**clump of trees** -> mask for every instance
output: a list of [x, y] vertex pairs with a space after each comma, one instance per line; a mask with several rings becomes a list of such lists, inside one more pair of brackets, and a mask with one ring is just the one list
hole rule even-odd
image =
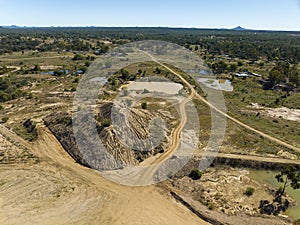
[[[154, 39], [172, 42], [186, 47], [191, 50], [194, 45], [196, 51], [202, 50], [210, 54], [216, 54], [220, 55], [225, 54], [231, 57], [250, 60], [266, 59], [267, 60], [287, 60], [294, 63], [300, 61], [300, 42], [299, 37], [292, 32], [235, 31], [227, 30], [180, 29], [156, 28], [90, 28], [42, 28], [10, 29], [0, 28], [0, 34], [1, 38], [0, 47], [0, 54], [9, 52], [30, 50], [49, 51], [60, 51], [64, 50], [69, 51], [88, 51], [92, 50], [99, 54], [106, 53], [109, 49], [110, 45], [100, 41], [93, 44], [90, 40], [107, 40], [111, 41], [112, 45], [128, 43], [130, 41], [134, 41]], [[49, 38], [53, 40], [52, 42], [46, 42]]]
[[285, 193], [287, 187], [289, 186], [296, 190], [300, 188], [300, 178], [299, 169], [294, 166], [289, 166], [287, 167], [282, 169], [279, 174], [278, 173], [275, 177], [279, 183], [283, 183], [283, 186], [280, 187], [275, 194], [275, 198], [274, 198], [273, 202], [271, 202], [267, 200], [262, 200], [261, 199], [259, 208], [260, 208], [260, 213], [272, 215], [270, 214], [276, 215], [287, 210], [290, 204], [289, 200], [287, 198], [283, 199], [282, 198], [282, 197]]
[[267, 89], [269, 89], [273, 88], [277, 85], [284, 85], [284, 88], [288, 91], [290, 91], [296, 88], [300, 87], [300, 75], [296, 65], [291, 65], [290, 63], [286, 62], [278, 62], [276, 66], [269, 72], [268, 82], [263, 86]]
[[296, 189], [300, 189], [300, 174], [298, 169], [294, 166], [290, 166], [280, 171], [280, 173], [275, 176], [275, 177], [279, 183], [283, 183], [283, 186], [278, 189], [277, 193], [277, 197], [279, 197], [279, 198], [284, 194], [287, 187], [289, 186], [296, 190]]
[[116, 88], [124, 83], [124, 81], [134, 81], [137, 77], [137, 75], [135, 74], [131, 74], [125, 69], [121, 69], [118, 73], [114, 75], [109, 77], [108, 79], [109, 85], [111, 85], [114, 91]]
[[209, 65], [214, 73], [217, 74], [225, 73], [234, 72], [238, 69], [238, 65], [234, 63], [232, 64], [228, 64], [222, 60], [221, 61], [214, 63], [213, 63]]
[[121, 69], [121, 78], [125, 81], [132, 81], [136, 79], [136, 75], [134, 74], [130, 74], [127, 70], [123, 69]]
[[28, 37], [20, 33], [13, 31], [15, 32], [7, 32], [6, 34], [2, 35], [4, 34], [0, 32], [1, 37], [0, 48], [0, 54], [9, 53], [16, 52], [14, 51], [34, 50], [40, 43], [41, 45], [41, 41], [38, 40], [31, 37]]
[[28, 85], [28, 81], [25, 79], [16, 79], [4, 77], [0, 77], [0, 102], [3, 102], [18, 98], [27, 96], [27, 92], [21, 90], [21, 87]]

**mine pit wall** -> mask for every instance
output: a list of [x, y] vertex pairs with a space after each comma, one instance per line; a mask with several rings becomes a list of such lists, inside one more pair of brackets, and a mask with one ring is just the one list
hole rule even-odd
[[[263, 161], [244, 159], [231, 158], [219, 156], [216, 156], [212, 164], [208, 167], [222, 166], [226, 166], [236, 168], [247, 168], [261, 170], [268, 170], [277, 171], [281, 169], [290, 165], [294, 165], [300, 167], [299, 163], [291, 164], [283, 163], [268, 161]], [[188, 162], [175, 176], [177, 178], [181, 178], [181, 177], [189, 175], [192, 169], [197, 168], [199, 168], [199, 164], [201, 159], [200, 157], [195, 157]]]

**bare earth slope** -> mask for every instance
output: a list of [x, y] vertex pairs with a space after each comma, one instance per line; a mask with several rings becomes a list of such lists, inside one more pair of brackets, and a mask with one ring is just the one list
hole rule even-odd
[[[154, 186], [146, 187], [127, 187], [112, 183], [101, 177], [97, 172], [79, 165], [67, 154], [60, 144], [48, 129], [44, 127], [38, 127], [39, 137], [30, 150], [39, 160], [33, 162], [29, 160], [15, 163], [0, 164], [0, 224], [120, 224], [207, 224], [189, 211], [183, 206]], [[1, 127], [0, 131], [2, 136], [14, 141], [12, 145], [16, 146], [29, 147], [27, 143], [22, 140], [14, 134]]]

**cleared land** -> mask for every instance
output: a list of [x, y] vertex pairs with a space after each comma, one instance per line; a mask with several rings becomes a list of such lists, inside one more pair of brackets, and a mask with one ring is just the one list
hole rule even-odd
[[[137, 187], [135, 188], [123, 186], [110, 182], [100, 176], [97, 172], [79, 165], [69, 156], [48, 129], [44, 127], [38, 127], [39, 137], [33, 144], [32, 152], [41, 161], [37, 163], [26, 163], [4, 164], [0, 165], [1, 173], [0, 197], [1, 195], [0, 220], [0, 224], [149, 224], [149, 220], [153, 224], [208, 224], [199, 218], [179, 203], [156, 187]], [[14, 145], [28, 147], [27, 143], [14, 134], [2, 127], [0, 131], [3, 135], [8, 137], [14, 141]]]

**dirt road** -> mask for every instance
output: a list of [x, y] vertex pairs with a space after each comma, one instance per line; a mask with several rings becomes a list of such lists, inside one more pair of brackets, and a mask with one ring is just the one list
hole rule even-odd
[[[147, 160], [143, 163], [141, 163], [141, 166], [149, 166], [141, 175], [140, 179], [142, 184], [146, 184], [154, 182], [155, 178], [155, 175], [161, 167], [163, 162], [172, 156], [172, 155], [178, 148], [180, 144], [180, 138], [181, 132], [183, 128], [187, 121], [185, 109], [185, 104], [195, 97], [200, 100], [213, 109], [217, 112], [236, 123], [243, 127], [268, 139], [276, 143], [289, 148], [290, 149], [300, 152], [300, 148], [291, 145], [271, 136], [264, 133], [253, 128], [230, 116], [217, 108], [197, 93], [193, 86], [182, 77], [182, 76], [172, 69], [156, 60], [150, 53], [144, 52], [147, 55], [155, 62], [168, 70], [172, 73], [179, 77], [187, 86], [190, 90], [190, 94], [188, 98], [181, 102], [179, 107], [181, 116], [179, 125], [175, 129], [172, 134], [172, 141], [171, 145], [167, 151], [157, 157], [154, 157], [153, 160]], [[265, 162], [268, 160], [275, 161], [282, 164], [288, 164], [293, 163], [300, 164], [300, 161], [296, 161], [288, 159], [272, 158], [267, 158], [256, 156], [239, 155], [227, 154], [219, 154], [219, 157], [230, 158], [235, 159], [239, 158], [241, 159]], [[202, 153], [197, 155], [198, 156], [204, 155], [209, 156], [208, 153]]]
[[212, 109], [213, 109], [220, 114], [224, 116], [230, 120], [243, 127], [250, 131], [251, 131], [280, 145], [288, 148], [297, 152], [300, 152], [300, 148], [291, 145], [277, 138], [271, 136], [248, 125], [238, 120], [224, 112], [217, 108], [209, 102], [203, 97], [197, 93], [191, 84], [185, 80], [182, 76], [172, 69], [156, 60], [153, 56], [148, 53], [144, 53], [146, 54], [155, 62], [157, 63], [171, 72], [181, 79], [195, 96], [198, 99], [207, 105]]

